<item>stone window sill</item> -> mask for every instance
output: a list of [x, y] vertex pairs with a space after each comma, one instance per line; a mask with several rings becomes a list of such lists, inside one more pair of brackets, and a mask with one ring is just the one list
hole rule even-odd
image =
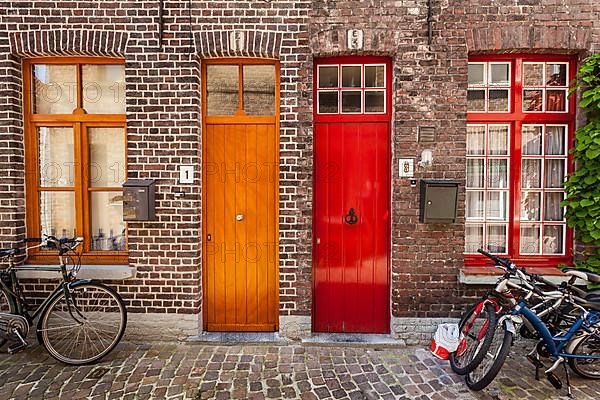
[[[82, 265], [80, 270], [77, 275], [77, 278], [82, 279], [115, 280], [122, 280], [134, 278], [136, 274], [136, 268], [128, 265]], [[16, 272], [19, 279], [56, 279], [60, 278], [60, 272], [56, 271], [26, 270]], [[48, 267], [58, 267], [55, 265], [36, 265], [30, 264], [25, 267], [37, 267], [41, 268]]]
[[[499, 269], [494, 267], [487, 266], [483, 267], [464, 267], [459, 270], [459, 282], [468, 285], [492, 285], [496, 283], [503, 272]], [[567, 279], [567, 275], [556, 268], [530, 267], [526, 268], [527, 272], [540, 275], [551, 282], [555, 283], [559, 283]], [[584, 282], [579, 280], [575, 284], [584, 284]]]

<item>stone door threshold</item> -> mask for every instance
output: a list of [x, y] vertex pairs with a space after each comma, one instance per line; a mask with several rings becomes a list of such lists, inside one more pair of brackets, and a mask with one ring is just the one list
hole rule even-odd
[[263, 344], [285, 344], [289, 343], [289, 339], [281, 338], [277, 332], [203, 332], [198, 335], [188, 337], [187, 341], [193, 343], [204, 343], [227, 344], [237, 344], [241, 343], [250, 344], [254, 343]]
[[302, 343], [306, 345], [317, 346], [341, 346], [346, 345], [354, 347], [395, 347], [406, 346], [405, 341], [393, 338], [390, 334], [360, 334], [338, 333], [314, 333], [308, 338], [302, 339]]

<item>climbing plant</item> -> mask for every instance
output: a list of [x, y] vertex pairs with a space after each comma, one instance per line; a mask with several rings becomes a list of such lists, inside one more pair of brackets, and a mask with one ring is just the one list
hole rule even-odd
[[565, 184], [566, 198], [561, 204], [566, 207], [566, 218], [569, 227], [574, 228], [576, 239], [584, 244], [584, 250], [576, 254], [575, 267], [600, 273], [600, 53], [588, 57], [580, 68], [570, 90], [571, 95], [580, 90], [581, 94], [578, 106], [586, 111], [588, 123], [576, 131], [574, 147], [571, 151], [576, 164], [575, 170], [569, 177]]

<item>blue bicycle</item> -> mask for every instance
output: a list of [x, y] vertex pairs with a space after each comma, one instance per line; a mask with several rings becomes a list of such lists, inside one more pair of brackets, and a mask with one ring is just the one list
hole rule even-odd
[[[534, 284], [527, 285], [531, 288], [527, 295], [507, 314], [498, 319], [495, 335], [503, 339], [498, 349], [488, 354], [493, 360], [489, 370], [496, 372], [491, 376], [486, 373], [487, 382], [478, 381], [485, 387], [495, 378], [506, 358], [513, 338], [517, 331], [516, 327], [525, 324], [535, 330], [541, 339], [532, 352], [527, 355], [528, 360], [536, 367], [536, 379], [539, 379], [539, 372], [542, 368], [548, 380], [556, 389], [562, 388], [562, 382], [554, 372], [562, 364], [564, 368], [569, 397], [571, 393], [567, 364], [580, 376], [593, 379], [600, 379], [600, 300], [594, 297], [585, 299], [578, 296], [576, 291], [569, 289], [575, 277], [581, 278], [593, 283], [600, 283], [600, 276], [582, 271], [567, 271], [573, 278], [569, 281], [557, 286], [535, 275], [527, 274], [521, 269], [506, 260], [480, 250], [480, 252], [496, 262], [501, 262], [522, 279], [533, 280], [540, 284], [550, 285], [557, 289], [550, 292], [544, 292]], [[568, 306], [569, 314], [574, 320], [564, 329], [554, 333], [535, 311], [528, 306], [528, 302], [533, 295], [545, 298], [554, 298]], [[548, 369], [540, 359], [549, 358], [552, 363]], [[467, 384], [470, 379], [467, 374]]]

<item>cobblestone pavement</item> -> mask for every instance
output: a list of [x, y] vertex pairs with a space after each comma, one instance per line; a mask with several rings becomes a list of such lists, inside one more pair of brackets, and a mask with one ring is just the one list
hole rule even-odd
[[[280, 345], [210, 345], [194, 343], [178, 343], [156, 342], [142, 344], [129, 341], [121, 343], [107, 359], [97, 365], [78, 367], [65, 366], [51, 359], [42, 347], [35, 346], [15, 356], [0, 353], [0, 399], [79, 399], [83, 398], [102, 399], [281, 399], [493, 399], [549, 399], [566, 398], [565, 390], [557, 391], [546, 382], [533, 380], [533, 370], [521, 354], [513, 349], [514, 356], [508, 360], [499, 376], [491, 386], [479, 393], [469, 392], [460, 376], [453, 374], [447, 362], [433, 358], [426, 349], [414, 347], [381, 348], [306, 346], [300, 344]], [[600, 382], [573, 378], [574, 399], [598, 399], [600, 390]]]

